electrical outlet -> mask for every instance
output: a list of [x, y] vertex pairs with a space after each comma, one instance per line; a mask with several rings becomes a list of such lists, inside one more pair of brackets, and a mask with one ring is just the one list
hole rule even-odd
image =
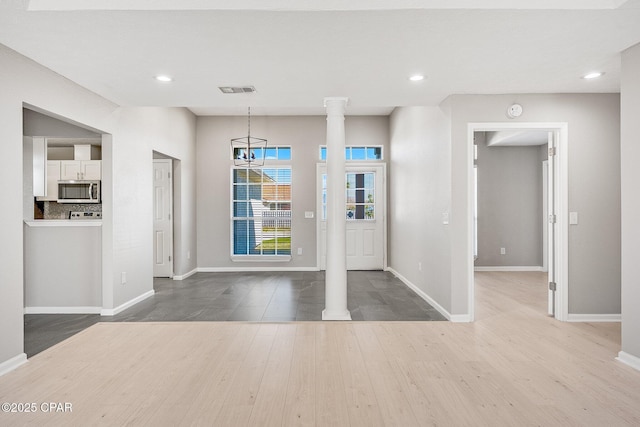
[[421, 271], [422, 271], [422, 262], [418, 262], [418, 270]]
[[122, 272], [121, 275], [121, 284], [123, 285], [127, 283], [127, 281], [126, 272]]
[[302, 255], [303, 253], [303, 248], [299, 247], [301, 248], [297, 248], [297, 253], [298, 255]]
[[187, 251], [186, 255], [188, 260], [189, 258], [190, 260], [191, 256], [190, 251]]
[[506, 248], [502, 247], [504, 248], [500, 248], [500, 253], [501, 255], [505, 255], [506, 253]]

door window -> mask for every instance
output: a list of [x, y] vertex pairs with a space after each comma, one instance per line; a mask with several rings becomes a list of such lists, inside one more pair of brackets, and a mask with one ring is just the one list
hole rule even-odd
[[[366, 172], [350, 173], [346, 173], [345, 182], [346, 199], [345, 214], [346, 221], [369, 220], [375, 220], [375, 172]], [[322, 220], [326, 220], [327, 183], [326, 174], [322, 174]]]

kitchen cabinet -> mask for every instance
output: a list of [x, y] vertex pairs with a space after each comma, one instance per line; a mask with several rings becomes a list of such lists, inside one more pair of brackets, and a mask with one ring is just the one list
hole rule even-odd
[[26, 142], [31, 141], [33, 145], [33, 195], [37, 197], [42, 197], [46, 196], [46, 188], [47, 182], [46, 174], [47, 146], [46, 139], [42, 137], [32, 137], [34, 138], [25, 137]]
[[101, 180], [101, 160], [62, 160], [60, 163], [60, 180]]
[[47, 161], [47, 183], [45, 196], [44, 200], [57, 200], [58, 192], [58, 182], [60, 179], [60, 161]]
[[60, 165], [60, 161], [54, 161], [50, 160], [46, 162], [46, 184], [45, 191], [43, 196], [38, 196], [37, 199], [39, 201], [56, 201], [58, 196], [58, 182], [61, 178], [60, 177], [61, 170]]

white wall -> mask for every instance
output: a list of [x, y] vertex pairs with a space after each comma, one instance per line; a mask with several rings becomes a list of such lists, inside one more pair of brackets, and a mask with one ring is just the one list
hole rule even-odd
[[404, 107], [395, 109], [391, 116], [391, 131], [389, 177], [389, 266], [433, 299], [447, 311], [451, 310], [450, 227], [443, 224], [443, 214], [450, 210], [450, 124], [447, 111], [437, 107]]
[[622, 107], [621, 127], [622, 131], [621, 153], [622, 183], [622, 337], [622, 351], [630, 355], [640, 358], [640, 311], [637, 306], [640, 299], [640, 224], [638, 220], [640, 216], [640, 193], [639, 189], [640, 175], [640, 44], [623, 52], [622, 61], [621, 99]]
[[25, 255], [25, 307], [30, 309], [33, 314], [35, 308], [88, 308], [100, 308], [102, 304], [101, 272], [101, 227], [89, 226], [79, 226], [76, 222], [75, 226], [65, 227], [41, 227], [24, 225], [24, 245], [28, 250]]
[[[4, 77], [0, 80], [0, 115], [2, 122], [0, 129], [0, 143], [3, 154], [3, 166], [0, 170], [0, 179], [4, 182], [3, 203], [7, 206], [23, 206], [23, 158], [23, 103], [106, 134], [103, 140], [103, 246], [103, 281], [106, 277], [107, 292], [102, 297], [104, 307], [113, 308], [152, 289], [152, 226], [151, 203], [152, 149], [164, 152], [182, 160], [183, 201], [183, 223], [180, 228], [181, 250], [196, 253], [195, 232], [195, 117], [186, 109], [144, 108], [122, 108], [5, 47], [0, 44], [0, 68]], [[0, 364], [23, 354], [23, 240], [22, 209], [0, 209], [0, 226], [4, 242], [12, 242], [0, 246]], [[177, 264], [183, 273], [196, 267], [193, 256], [191, 262]], [[120, 271], [127, 271], [128, 285], [120, 285]]]
[[[247, 132], [247, 116], [232, 117], [198, 117], [197, 123], [198, 267], [206, 269], [278, 268], [285, 269], [317, 269], [316, 242], [316, 219], [304, 218], [304, 211], [316, 212], [316, 165], [319, 161], [319, 146], [326, 144], [326, 116], [251, 116], [251, 135], [268, 139], [269, 146], [283, 145], [292, 147], [292, 243], [292, 260], [288, 262], [267, 263], [231, 262], [230, 211], [230, 172], [232, 165], [230, 146], [230, 139], [245, 136]], [[345, 121], [346, 145], [383, 145], [387, 154], [389, 136], [388, 117], [348, 116]], [[303, 255], [298, 256], [295, 248], [303, 248]]]
[[[466, 275], [471, 262], [467, 240], [467, 216], [471, 208], [467, 203], [468, 156], [467, 125], [471, 122], [568, 122], [569, 211], [578, 211], [580, 224], [569, 228], [569, 314], [620, 314], [620, 98], [618, 94], [556, 94], [552, 95], [456, 95], [448, 98], [447, 103], [452, 109], [452, 306], [453, 313], [466, 313], [468, 281]], [[506, 115], [506, 108], [515, 102], [524, 106], [524, 113], [519, 119], [509, 120]]]

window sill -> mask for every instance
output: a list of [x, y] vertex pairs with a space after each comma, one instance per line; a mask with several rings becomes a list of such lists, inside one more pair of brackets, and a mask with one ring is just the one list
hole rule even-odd
[[230, 259], [234, 262], [288, 262], [293, 258], [289, 255], [232, 255]]

